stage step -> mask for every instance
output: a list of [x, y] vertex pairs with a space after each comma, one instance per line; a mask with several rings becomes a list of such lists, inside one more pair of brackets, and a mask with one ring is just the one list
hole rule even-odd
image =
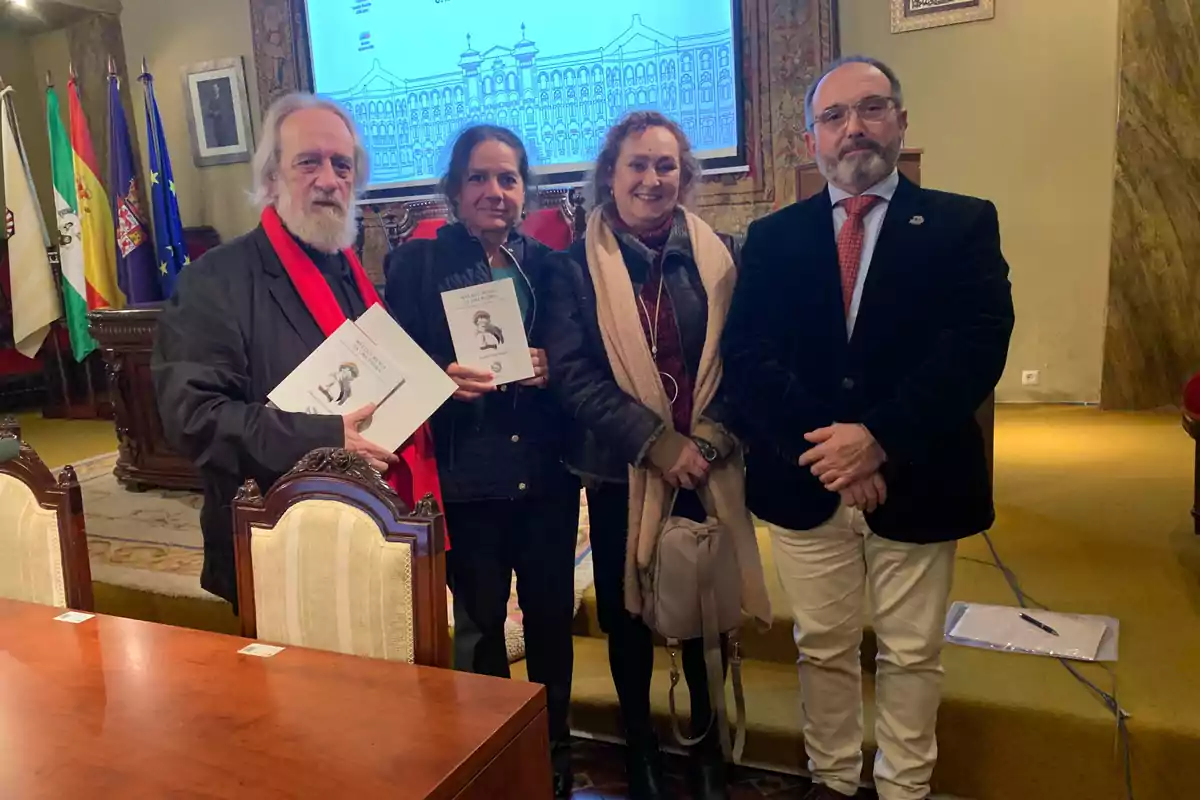
[[[944, 699], [939, 716], [939, 762], [934, 781], [934, 791], [977, 800], [1053, 800], [1082, 797], [1117, 800], [1122, 776], [1112, 763], [1080, 758], [1079, 753], [1112, 753], [1114, 734], [1112, 717], [1053, 660], [949, 647], [945, 659], [947, 673]], [[744, 663], [748, 731], [745, 762], [794, 774], [804, 769], [798, 680], [795, 665], [749, 658]], [[576, 636], [571, 728], [586, 734], [608, 737], [620, 736], [618, 705], [608, 666], [606, 640]], [[670, 742], [668, 709], [669, 657], [661, 648], [656, 654], [651, 704], [665, 742]], [[874, 750], [873, 679], [864, 672], [865, 769], [869, 771]], [[677, 693], [682, 716], [688, 714], [688, 694], [682, 686]], [[524, 661], [513, 665], [514, 678], [526, 679]]]

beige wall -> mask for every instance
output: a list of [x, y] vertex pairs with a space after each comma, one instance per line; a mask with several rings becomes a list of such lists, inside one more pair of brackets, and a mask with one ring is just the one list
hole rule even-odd
[[[258, 215], [247, 197], [252, 178], [249, 163], [199, 168], [194, 165], [182, 81], [182, 68], [195, 63], [242, 56], [246, 71], [255, 136], [260, 124], [248, 0], [124, 0], [121, 20], [130, 75], [138, 74], [144, 56], [155, 79], [155, 91], [172, 160], [181, 214], [185, 226], [212, 225], [226, 241], [249, 231], [257, 224]], [[139, 87], [133, 92], [144, 167], [148, 170], [147, 151], [148, 137]]]
[[[44, 96], [45, 89], [44, 72], [38, 72], [35, 68], [29, 37], [7, 31], [0, 31], [0, 77], [14, 89], [16, 114], [35, 186], [47, 226], [55, 225], [54, 202]], [[0, 208], [3, 208], [3, 180], [0, 180]]]
[[[1111, 235], [1118, 57], [1118, 0], [1000, 0], [993, 20], [891, 35], [885, 0], [840, 0], [841, 53], [874, 55], [888, 63], [900, 76], [911, 118], [907, 145], [924, 149], [922, 176], [926, 186], [990, 198], [999, 209], [1004, 252], [1011, 266], [1017, 317], [1007, 370], [996, 395], [1003, 400], [1099, 401]], [[1040, 387], [1021, 387], [1023, 369], [1041, 370]]]

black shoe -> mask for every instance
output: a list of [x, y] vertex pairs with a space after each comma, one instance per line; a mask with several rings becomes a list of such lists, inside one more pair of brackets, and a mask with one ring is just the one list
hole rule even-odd
[[565, 800], [571, 797], [574, 783], [574, 777], [570, 769], [563, 771], [556, 771], [554, 774], [554, 797], [558, 800]]
[[728, 785], [728, 768], [719, 751], [715, 755], [707, 752], [694, 752], [689, 756], [688, 775], [689, 784], [694, 800], [729, 800]]
[[662, 757], [657, 741], [653, 739], [644, 744], [628, 746], [626, 756], [627, 777], [630, 800], [664, 800], [668, 797], [663, 770]]
[[807, 794], [804, 795], [803, 800], [848, 800], [855, 795], [848, 796], [844, 795], [822, 784], [816, 784], [814, 783]]
[[571, 767], [571, 752], [570, 741], [569, 737], [553, 743], [551, 750], [551, 762], [553, 777], [554, 796], [556, 800], [570, 797], [573, 789], [574, 777]]

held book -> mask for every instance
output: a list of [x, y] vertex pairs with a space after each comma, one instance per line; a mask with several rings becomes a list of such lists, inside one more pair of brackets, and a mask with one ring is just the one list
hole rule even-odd
[[371, 420], [361, 433], [370, 441], [394, 453], [434, 413], [458, 387], [420, 348], [379, 304], [371, 306], [357, 321], [346, 321], [269, 394], [270, 403], [282, 411], [345, 416], [369, 404], [378, 406]]
[[491, 372], [495, 377], [495, 386], [533, 378], [535, 374], [515, 286], [511, 277], [500, 280], [441, 293], [458, 364]]

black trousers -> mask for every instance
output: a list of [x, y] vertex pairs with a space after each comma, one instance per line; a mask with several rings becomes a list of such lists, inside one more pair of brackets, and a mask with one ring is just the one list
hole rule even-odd
[[[624, 574], [628, 528], [628, 488], [627, 484], [605, 483], [587, 489], [588, 507], [598, 615], [602, 630], [608, 635], [608, 652], [611, 671], [617, 693], [627, 740], [632, 747], [644, 746], [654, 741], [650, 704], [650, 692], [654, 655], [653, 634], [643, 621], [626, 610], [624, 600]], [[682, 642], [682, 665], [688, 687], [692, 711], [691, 736], [698, 736], [707, 729], [712, 714], [702, 638]], [[682, 491], [674, 509], [676, 515], [703, 521], [705, 514], [698, 497], [694, 492]], [[719, 739], [715, 734], [705, 737], [702, 747], [719, 749]]]
[[523, 614], [528, 678], [547, 687], [547, 712], [552, 746], [556, 752], [556, 767], [564, 769], [569, 731], [567, 721], [573, 665], [572, 622], [574, 611], [574, 561], [579, 519], [579, 494], [577, 490], [541, 497], [516, 500], [491, 500], [446, 504], [446, 522], [451, 548], [447, 556], [448, 578], [454, 598], [454, 653], [456, 670], [510, 678], [504, 627], [514, 571], [517, 578], [518, 601]]

